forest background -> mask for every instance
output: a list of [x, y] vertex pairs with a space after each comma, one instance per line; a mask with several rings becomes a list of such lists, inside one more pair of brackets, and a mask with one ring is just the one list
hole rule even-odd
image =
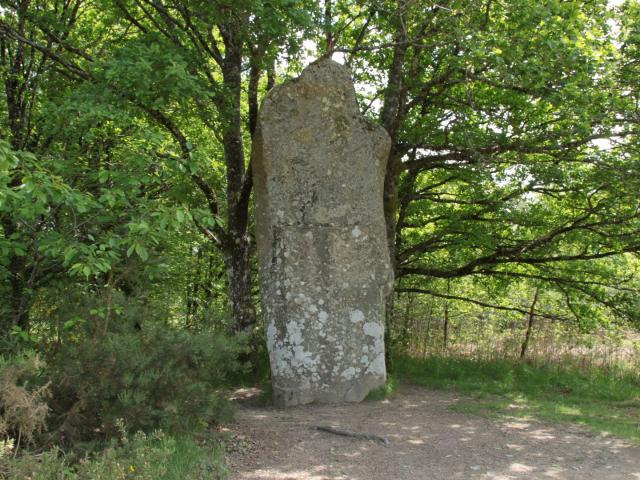
[[[488, 0], [397, 1], [217, 0], [1, 0], [0, 5], [0, 73], [3, 89], [0, 113], [0, 370], [0, 470], [49, 468], [62, 478], [125, 478], [127, 460], [141, 478], [158, 465], [153, 456], [192, 456], [176, 478], [186, 478], [187, 469], [224, 470], [219, 457], [202, 467], [203, 451], [220, 445], [183, 434], [224, 420], [229, 410], [220, 389], [235, 382], [268, 378], [255, 266], [250, 145], [261, 98], [271, 87], [297, 75], [314, 57], [329, 56], [351, 67], [362, 112], [390, 132], [392, 143], [385, 181], [385, 218], [396, 278], [395, 290], [387, 300], [388, 365], [397, 375], [441, 385], [483, 375], [477, 365], [493, 366], [488, 381], [522, 375], [570, 366], [582, 381], [620, 381], [608, 400], [624, 402], [632, 418], [620, 431], [638, 439], [640, 305], [638, 267], [640, 215], [640, 6], [639, 2]], [[593, 425], [603, 409], [577, 417]], [[573, 378], [559, 383], [558, 389], [576, 389]], [[173, 477], [167, 470], [147, 478]]]

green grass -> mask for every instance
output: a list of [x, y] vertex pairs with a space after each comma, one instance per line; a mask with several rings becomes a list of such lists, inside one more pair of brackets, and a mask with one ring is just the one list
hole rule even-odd
[[390, 397], [397, 389], [398, 384], [394, 376], [388, 376], [386, 383], [384, 385], [373, 390], [368, 393], [364, 401], [378, 401], [383, 400]]
[[187, 436], [182, 436], [175, 439], [175, 448], [166, 462], [166, 472], [162, 479], [165, 480], [181, 480], [201, 478], [209, 478], [211, 479], [224, 478], [226, 474], [226, 468], [224, 464], [224, 457], [223, 446], [215, 440], [210, 442], [210, 444], [205, 446], [197, 444], [193, 439]]
[[459, 404], [453, 408], [469, 412], [503, 416], [532, 417], [554, 422], [568, 422], [582, 424], [596, 431], [612, 433], [640, 443], [640, 371], [613, 371], [595, 368], [585, 371], [571, 366], [533, 365], [522, 362], [503, 360], [476, 361], [467, 359], [434, 357], [423, 359], [400, 357], [394, 363], [394, 375], [400, 382], [414, 384], [436, 389], [453, 390], [469, 394], [473, 400]]

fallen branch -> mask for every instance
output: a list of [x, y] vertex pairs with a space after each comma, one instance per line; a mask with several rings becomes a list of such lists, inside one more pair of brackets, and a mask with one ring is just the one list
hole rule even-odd
[[375, 434], [363, 432], [355, 432], [347, 430], [343, 430], [335, 427], [329, 426], [317, 426], [316, 428], [317, 430], [337, 435], [350, 437], [355, 438], [361, 438], [365, 439], [379, 442], [386, 446], [390, 445], [389, 444], [389, 440], [385, 438]]

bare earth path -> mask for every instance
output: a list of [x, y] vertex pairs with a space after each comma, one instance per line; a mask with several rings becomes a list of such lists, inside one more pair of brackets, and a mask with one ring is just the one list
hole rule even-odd
[[[451, 393], [431, 391], [414, 387], [405, 387], [390, 400], [333, 406], [315, 405], [279, 410], [270, 407], [240, 406], [236, 423], [228, 426], [236, 446], [226, 455], [232, 472], [230, 480], [326, 480], [349, 479], [357, 480], [466, 479], [500, 480], [507, 479], [640, 479], [640, 448], [614, 437], [603, 436], [566, 424], [556, 426], [535, 422], [493, 419], [452, 411], [449, 407], [465, 399]], [[332, 425], [344, 429], [377, 434], [389, 439], [389, 446], [365, 439], [343, 437], [319, 431], [315, 427], [320, 425]], [[244, 392], [248, 397], [254, 392]]]

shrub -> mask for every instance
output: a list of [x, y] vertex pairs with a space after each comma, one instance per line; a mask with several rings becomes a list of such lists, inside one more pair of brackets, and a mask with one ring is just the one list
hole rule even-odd
[[192, 332], [149, 325], [139, 332], [110, 333], [97, 340], [89, 340], [79, 343], [66, 343], [51, 360], [54, 389], [54, 403], [61, 440], [65, 443], [92, 440], [103, 440], [117, 435], [117, 421], [121, 418], [131, 431], [150, 432], [161, 427], [172, 433], [192, 430], [230, 415], [229, 403], [217, 393], [228, 375], [240, 367], [237, 358], [241, 348], [237, 340], [206, 332]]
[[18, 450], [22, 444], [31, 444], [34, 440], [34, 436], [44, 430], [49, 409], [46, 401], [49, 395], [49, 384], [39, 385], [35, 380], [40, 373], [43, 365], [36, 356], [25, 356], [23, 357], [12, 357], [8, 359], [0, 357], [0, 454], [9, 450]]

